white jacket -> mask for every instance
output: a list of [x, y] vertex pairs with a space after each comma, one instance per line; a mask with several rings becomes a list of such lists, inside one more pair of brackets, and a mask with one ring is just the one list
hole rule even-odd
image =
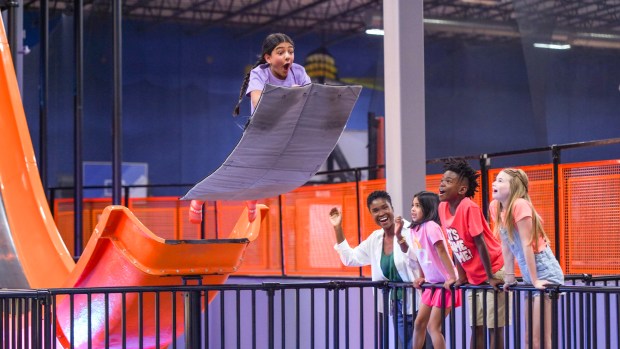
[[[388, 281], [387, 277], [383, 274], [380, 263], [382, 254], [384, 229], [376, 230], [356, 247], [351, 248], [346, 239], [342, 242], [334, 246], [335, 250], [339, 253], [340, 259], [345, 266], [351, 266], [358, 267], [371, 265], [371, 276], [373, 281]], [[395, 266], [403, 282], [412, 282], [419, 273], [417, 266], [401, 249], [396, 238], [394, 238], [394, 245], [393, 249]], [[408, 292], [408, 305], [407, 314], [413, 313], [411, 292]], [[414, 246], [411, 240], [410, 234], [403, 234], [410, 248]], [[383, 302], [379, 298], [378, 306], [381, 313]], [[404, 227], [410, 226], [410, 222], [404, 221]], [[417, 297], [418, 303], [420, 297]]]

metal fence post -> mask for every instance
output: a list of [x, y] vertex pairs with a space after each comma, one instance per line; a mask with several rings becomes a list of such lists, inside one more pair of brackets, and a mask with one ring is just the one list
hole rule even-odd
[[43, 338], [43, 347], [53, 349], [54, 345], [53, 339], [55, 338], [55, 320], [53, 319], [55, 312], [54, 304], [55, 305], [54, 299], [49, 290], [45, 290], [45, 297], [42, 302], [43, 308], [42, 315], [44, 318], [43, 325], [44, 323]]
[[389, 304], [390, 286], [388, 282], [385, 282], [381, 288], [382, 290], [383, 312], [383, 320], [382, 325], [383, 329], [382, 348], [389, 348]]
[[490, 166], [491, 160], [488, 156], [488, 154], [480, 154], [480, 161], [481, 183], [480, 194], [481, 192], [482, 209], [484, 216], [489, 219], [488, 214], [489, 198], [488, 200], [489, 194], [488, 185], [489, 181], [489, 177], [488, 170]]
[[339, 298], [340, 282], [336, 281], [331, 281], [329, 289], [333, 291], [333, 319], [334, 323], [333, 332], [333, 349], [339, 349], [339, 320], [340, 322], [339, 315], [339, 309], [340, 305]]
[[49, 303], [47, 300], [49, 297], [49, 292], [44, 290], [38, 290], [36, 299], [31, 304], [31, 310], [30, 321], [31, 325], [30, 336], [31, 336], [29, 345], [32, 347], [41, 348], [51, 348], [51, 336], [50, 339], [50, 343], [47, 342], [47, 336], [49, 333], [49, 315], [48, 317]]
[[125, 207], [129, 207], [130, 195], [130, 186], [123, 186], [124, 198], [123, 202]]
[[[200, 290], [192, 290], [184, 292], [184, 310], [185, 342], [186, 348], [201, 348], [201, 331], [200, 333], [201, 325], [201, 309]], [[183, 276], [183, 285], [187, 285], [189, 281], [196, 281], [198, 285], [202, 285], [202, 277], [198, 275], [199, 276]]]
[[561, 160], [561, 149], [555, 146], [552, 146], [552, 158], [553, 188], [553, 199], [554, 205], [553, 209], [554, 215], [554, 234], [555, 248], [554, 250], [556, 259], [561, 262], [561, 257], [563, 252], [559, 242], [560, 242], [560, 221], [561, 213], [559, 212], [560, 202], [560, 194], [559, 171], [559, 167]]
[[[551, 306], [551, 331], [552, 341], [551, 348], [555, 349], [559, 348], [558, 343], [559, 345], [558, 334], [558, 302], [560, 293], [559, 286], [549, 291], [549, 297], [552, 303]], [[541, 302], [543, 305], [544, 307], [544, 302]]]
[[[357, 229], [358, 243], [362, 242], [361, 219], [362, 214], [361, 210], [362, 210], [360, 202], [360, 185], [361, 176], [360, 172], [356, 170], [355, 173], [355, 193], [356, 199], [357, 221]], [[363, 277], [363, 268], [360, 266], [359, 271], [360, 277]]]
[[275, 313], [274, 308], [275, 304], [274, 300], [275, 296], [275, 290], [277, 286], [278, 288], [279, 283], [263, 283], [264, 288], [265, 287], [268, 299], [268, 348], [275, 348], [275, 327], [274, 323]]

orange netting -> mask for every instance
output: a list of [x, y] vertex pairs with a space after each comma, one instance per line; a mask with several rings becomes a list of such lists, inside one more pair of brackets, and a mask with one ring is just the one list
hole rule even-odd
[[[73, 254], [75, 245], [74, 232], [74, 199], [56, 199], [54, 202], [54, 219], [61, 236], [66, 245], [69, 252]], [[101, 198], [94, 198], [92, 199], [85, 199], [83, 202], [82, 233], [82, 248], [85, 247], [93, 231], [104, 208], [112, 204], [111, 199]]]
[[[277, 198], [259, 200], [271, 209], [258, 237], [248, 248], [239, 274], [251, 275], [330, 276], [360, 276], [360, 268], [343, 267], [334, 249], [335, 235], [328, 218], [329, 211], [333, 206], [342, 209], [344, 233], [350, 245], [356, 246], [377, 228], [366, 206], [366, 198], [373, 190], [386, 190], [385, 178], [360, 182], [358, 187], [353, 183], [306, 186]], [[560, 247], [560, 261], [565, 273], [607, 274], [620, 272], [620, 264], [617, 253], [620, 244], [615, 237], [620, 236], [620, 164], [617, 160], [601, 162], [560, 165], [559, 177], [560, 197], [560, 241], [555, 238], [553, 190], [553, 170], [550, 164], [520, 167], [527, 173], [530, 180], [530, 194], [534, 205], [544, 221], [544, 226], [554, 252], [557, 243]], [[131, 198], [128, 206], [146, 226], [158, 235], [167, 239], [201, 239], [200, 226], [188, 222], [188, 202], [180, 201], [175, 197]], [[205, 207], [205, 238], [227, 238], [244, 206], [244, 202], [206, 202]], [[73, 251], [73, 199], [57, 199], [54, 205], [54, 216], [59, 230], [70, 251]], [[112, 203], [108, 199], [88, 199], [84, 201], [83, 240], [86, 244], [104, 207]], [[426, 190], [437, 192], [442, 174], [426, 176]], [[500, 169], [489, 169], [489, 196], [491, 193], [491, 184]], [[370, 276], [370, 268], [362, 268], [361, 276]], [[481, 195], [477, 193], [473, 199], [481, 207]]]
[[565, 272], [570, 273], [615, 274], [620, 273], [620, 259], [618, 253], [620, 249], [620, 215], [620, 163], [615, 160], [586, 163], [568, 164], [559, 166], [560, 199], [560, 235], [563, 254], [562, 262]]

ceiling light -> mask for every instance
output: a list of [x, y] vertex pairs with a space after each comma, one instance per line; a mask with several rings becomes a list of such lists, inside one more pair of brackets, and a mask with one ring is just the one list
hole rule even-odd
[[548, 43], [534, 43], [533, 46], [537, 48], [553, 49], [558, 50], [566, 50], [571, 48], [571, 45], [569, 44]]
[[366, 34], [371, 35], [378, 35], [383, 36], [384, 34], [384, 30], [382, 29], [378, 29], [374, 28], [372, 29], [367, 29], [365, 32]]

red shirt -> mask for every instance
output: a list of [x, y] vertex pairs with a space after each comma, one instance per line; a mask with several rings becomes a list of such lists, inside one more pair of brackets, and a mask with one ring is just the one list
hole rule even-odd
[[501, 248], [501, 243], [493, 235], [484, 217], [480, 208], [472, 201], [468, 198], [464, 198], [459, 204], [457, 208], [454, 217], [450, 212], [449, 204], [446, 202], [441, 202], [439, 206], [439, 214], [442, 225], [447, 235], [447, 240], [455, 256], [465, 271], [470, 284], [477, 285], [487, 281], [487, 276], [477, 248], [475, 244], [474, 237], [482, 234], [488, 250], [488, 254], [490, 259], [492, 272], [495, 273], [503, 267], [504, 263]]

